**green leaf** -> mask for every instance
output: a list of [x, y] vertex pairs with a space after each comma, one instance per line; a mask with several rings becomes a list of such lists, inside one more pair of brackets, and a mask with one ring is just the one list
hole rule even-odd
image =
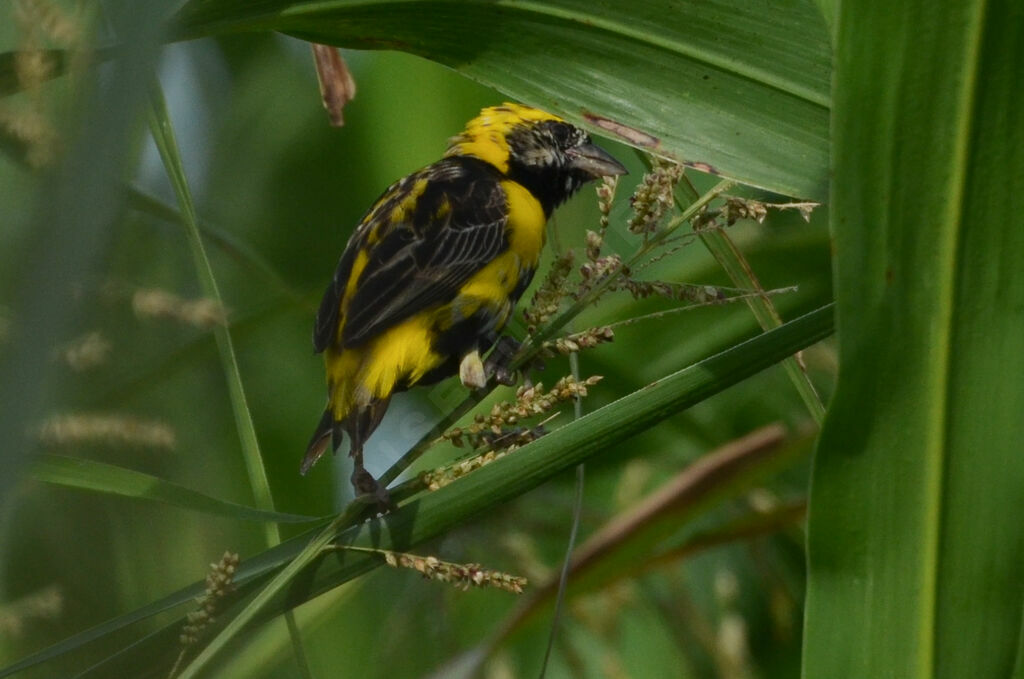
[[299, 523], [322, 520], [322, 518], [261, 510], [215, 498], [154, 476], [141, 472], [92, 460], [55, 455], [38, 455], [31, 474], [36, 480], [62, 486], [163, 503], [195, 511], [242, 520], [281, 523]]
[[556, 0], [472, 2], [467, 0], [329, 0], [318, 2], [287, 0], [192, 0], [179, 12], [176, 37], [189, 38], [243, 31], [281, 31], [310, 41], [360, 49], [401, 50], [440, 62], [523, 102], [540, 106], [645, 150], [675, 158], [739, 181], [790, 195], [823, 199], [827, 190], [831, 53], [828, 30], [817, 6], [810, 0], [792, 0], [767, 7], [742, 0], [708, 0], [698, 3], [681, 3], [671, 0], [595, 3], [588, 0]]
[[1009, 677], [1017, 658], [1024, 591], [1024, 550], [1019, 513], [1024, 504], [1024, 416], [1024, 271], [1020, 259], [1024, 246], [1020, 217], [1024, 212], [1024, 88], [1024, 6], [1013, 0], [934, 3], [912, 0], [894, 11], [891, 2], [840, 3], [833, 126], [835, 170], [831, 211], [835, 239], [840, 378], [815, 461], [809, 516], [809, 580], [803, 668], [804, 677]]

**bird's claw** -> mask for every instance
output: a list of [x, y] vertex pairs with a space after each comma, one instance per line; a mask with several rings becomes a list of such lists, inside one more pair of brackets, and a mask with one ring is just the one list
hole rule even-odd
[[387, 488], [381, 484], [363, 467], [357, 467], [353, 472], [351, 479], [352, 484], [358, 498], [365, 498], [370, 502], [375, 503], [380, 513], [387, 513], [395, 508]]
[[518, 371], [511, 368], [512, 359], [518, 352], [522, 344], [513, 338], [504, 335], [498, 341], [484, 364], [485, 373], [488, 379], [493, 378], [496, 382], [508, 386], [513, 386], [517, 382]]

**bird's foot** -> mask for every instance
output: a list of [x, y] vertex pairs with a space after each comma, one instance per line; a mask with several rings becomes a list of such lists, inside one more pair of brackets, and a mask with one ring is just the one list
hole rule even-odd
[[371, 503], [376, 503], [379, 513], [387, 513], [395, 508], [387, 488], [376, 480], [365, 468], [358, 466], [353, 472], [351, 480], [357, 499], [364, 499]]
[[511, 369], [512, 360], [521, 348], [522, 343], [509, 336], [502, 336], [497, 342], [494, 348], [488, 357], [484, 367], [487, 378], [493, 377], [496, 382], [508, 386], [512, 386], [517, 382], [518, 370]]

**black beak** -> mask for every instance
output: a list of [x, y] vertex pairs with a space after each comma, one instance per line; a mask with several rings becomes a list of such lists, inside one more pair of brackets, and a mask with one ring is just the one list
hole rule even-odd
[[627, 174], [626, 168], [603, 149], [591, 143], [581, 145], [565, 150], [566, 155], [570, 157], [570, 166], [594, 178], [606, 176], [615, 176]]

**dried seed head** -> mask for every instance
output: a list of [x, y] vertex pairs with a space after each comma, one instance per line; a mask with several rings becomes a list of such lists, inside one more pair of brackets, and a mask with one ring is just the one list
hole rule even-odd
[[613, 205], [619, 177], [604, 177], [601, 182], [597, 185], [598, 207], [600, 213], [599, 230], [593, 243], [591, 243], [589, 232], [588, 233], [587, 254], [589, 259], [596, 260], [600, 255], [600, 250], [610, 223], [610, 215]]
[[30, 26], [52, 41], [63, 46], [72, 47], [78, 46], [82, 42], [81, 19], [73, 14], [69, 14], [56, 3], [49, 0], [16, 0], [15, 5], [15, 19], [23, 25]]
[[32, 625], [38, 622], [57, 619], [62, 612], [64, 601], [59, 589], [54, 585], [50, 585], [0, 606], [0, 637], [11, 639], [19, 637]]
[[614, 338], [614, 332], [610, 326], [599, 326], [564, 337], [544, 342], [541, 348], [544, 356], [551, 357], [558, 355], [568, 355], [581, 349], [591, 348], [604, 343], [612, 342]]
[[[468, 446], [475, 449], [489, 448], [487, 453], [424, 473], [420, 479], [430, 490], [435, 490], [546, 434], [545, 422], [535, 426], [522, 426], [520, 420], [552, 411], [560, 404], [577, 397], [587, 396], [587, 388], [601, 381], [601, 376], [591, 376], [584, 380], [577, 380], [570, 375], [559, 380], [550, 391], [545, 391], [543, 384], [523, 385], [516, 390], [516, 401], [504, 401], [494, 404], [487, 416], [477, 414], [472, 425], [450, 429], [439, 438], [450, 441], [457, 447]], [[610, 341], [613, 336], [611, 328], [599, 328], [579, 333], [577, 341], [586, 344]]]
[[683, 176], [683, 167], [678, 164], [656, 159], [651, 171], [645, 175], [630, 200], [634, 213], [628, 224], [629, 231], [639, 234], [647, 234], [656, 230], [664, 214], [672, 208], [674, 201], [674, 189]]
[[41, 112], [32, 107], [9, 108], [5, 106], [0, 108], [0, 127], [23, 146], [26, 162], [33, 168], [46, 167], [55, 159], [58, 149], [58, 134], [52, 122]]
[[762, 224], [767, 215], [767, 207], [765, 203], [751, 199], [746, 199], [730, 196], [725, 198], [725, 205], [721, 212], [728, 226], [732, 225], [737, 221], [741, 219], [750, 219]]
[[138, 317], [160, 318], [171, 319], [204, 329], [227, 324], [227, 311], [214, 300], [203, 298], [195, 300], [186, 300], [166, 291], [158, 289], [140, 289], [135, 292], [132, 299], [133, 310]]
[[[609, 278], [623, 274], [629, 271], [622, 264], [621, 258], [617, 253], [598, 258], [593, 261], [582, 264], [580, 270], [582, 280], [572, 296], [578, 300], [599, 284], [603, 283]], [[617, 289], [617, 283], [613, 282], [607, 286], [606, 290], [611, 291]]]
[[111, 343], [99, 332], [94, 331], [80, 337], [71, 342], [59, 352], [59, 357], [78, 373], [102, 365], [107, 359], [112, 348]]
[[387, 564], [396, 568], [409, 568], [422, 574], [424, 578], [452, 584], [465, 591], [471, 587], [491, 587], [515, 593], [522, 593], [523, 589], [528, 583], [526, 578], [483, 568], [477, 563], [460, 564], [443, 561], [433, 556], [421, 556], [412, 554], [391, 552], [383, 550], [374, 550], [382, 553]]
[[600, 212], [605, 220], [610, 215], [613, 205], [619, 179], [619, 176], [605, 176], [596, 186], [596, 190], [598, 198], [598, 207]]
[[529, 307], [523, 311], [523, 315], [529, 326], [529, 331], [534, 332], [537, 326], [547, 321], [558, 312], [561, 301], [569, 296], [568, 276], [572, 269], [574, 257], [573, 251], [568, 250], [556, 258], [544, 280], [533, 296]]
[[206, 578], [206, 591], [204, 595], [196, 600], [197, 608], [186, 615], [186, 623], [179, 638], [181, 645], [186, 647], [197, 642], [202, 631], [215, 621], [215, 617], [225, 597], [234, 591], [233, 578], [239, 563], [239, 558], [238, 554], [226, 551], [218, 562], [210, 564], [210, 569]]
[[628, 278], [622, 282], [622, 287], [628, 290], [637, 300], [653, 296], [658, 296], [670, 299], [705, 304], [728, 301], [728, 295], [720, 288], [713, 286], [686, 284], [661, 281], [642, 281]]
[[38, 438], [44, 443], [50, 445], [69, 445], [85, 443], [101, 443], [111, 445], [125, 445], [153, 447], [171, 449], [175, 447], [175, 432], [170, 426], [162, 422], [114, 414], [68, 414], [52, 416], [43, 423], [38, 432]]
[[603, 231], [600, 233], [588, 230], [586, 235], [585, 246], [585, 251], [589, 261], [594, 262], [599, 259], [601, 250], [604, 242]]

